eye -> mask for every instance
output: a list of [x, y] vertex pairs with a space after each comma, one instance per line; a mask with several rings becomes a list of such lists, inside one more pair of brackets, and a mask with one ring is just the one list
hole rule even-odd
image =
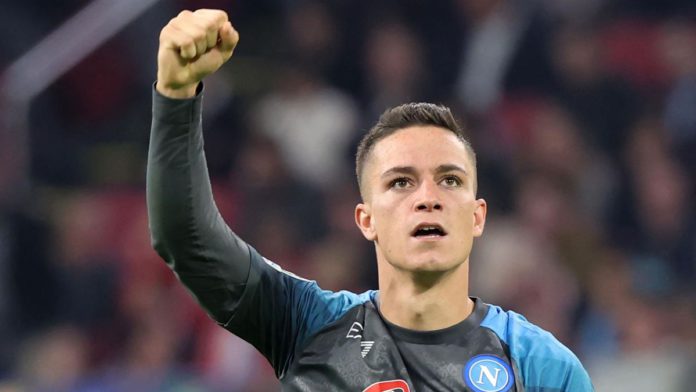
[[408, 187], [411, 183], [409, 179], [405, 177], [400, 177], [394, 179], [389, 182], [389, 188], [396, 189], [404, 189]]
[[442, 182], [445, 186], [452, 187], [457, 187], [462, 185], [462, 182], [460, 178], [454, 175], [450, 175], [443, 178]]

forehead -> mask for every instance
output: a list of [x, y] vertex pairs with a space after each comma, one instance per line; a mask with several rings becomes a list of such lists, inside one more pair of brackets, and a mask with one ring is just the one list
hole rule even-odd
[[464, 144], [452, 131], [434, 126], [413, 126], [399, 130], [379, 141], [375, 144], [368, 160], [368, 169], [376, 169], [377, 174], [396, 166], [412, 166], [418, 169], [424, 169], [435, 168], [442, 164], [458, 164], [467, 168], [472, 167], [468, 151]]

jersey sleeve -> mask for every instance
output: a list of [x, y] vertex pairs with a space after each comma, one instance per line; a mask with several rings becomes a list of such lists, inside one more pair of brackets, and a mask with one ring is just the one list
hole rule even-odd
[[334, 321], [352, 307], [369, 299], [369, 294], [360, 296], [347, 292], [333, 293], [319, 289], [315, 282], [302, 279], [284, 271], [261, 256], [230, 229], [219, 213], [214, 201], [205, 158], [201, 119], [202, 87], [195, 98], [187, 99], [168, 99], [153, 89], [153, 112], [147, 171], [147, 202], [150, 230], [153, 247], [202, 306], [216, 322], [255, 346], [271, 363], [280, 378], [292, 361], [296, 351], [321, 327]]
[[308, 342], [311, 337], [321, 329], [339, 319], [352, 308], [370, 300], [375, 293], [371, 291], [358, 295], [347, 291], [334, 292], [323, 290], [313, 281], [302, 278], [283, 270], [276, 264], [262, 257], [252, 248], [251, 267], [247, 284], [238, 309], [223, 326], [229, 330], [252, 344], [267, 358], [274, 368], [278, 377], [282, 378], [297, 354]]
[[153, 88], [153, 109], [150, 142], [147, 167], [146, 192], [151, 240], [154, 248], [212, 318], [219, 322], [225, 322], [233, 313], [246, 283], [250, 264], [250, 251], [247, 245], [232, 232], [223, 220], [214, 202], [204, 154], [201, 119], [202, 92], [192, 99], [170, 99], [161, 95]]
[[505, 312], [499, 307], [491, 305], [482, 325], [491, 329], [506, 343], [509, 349], [511, 358], [518, 369], [526, 392], [593, 392], [594, 388], [588, 374], [577, 357], [550, 333], [528, 322], [523, 316], [511, 311]]

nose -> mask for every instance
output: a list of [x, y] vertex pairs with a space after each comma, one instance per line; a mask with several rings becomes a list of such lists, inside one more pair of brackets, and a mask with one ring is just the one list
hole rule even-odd
[[437, 186], [434, 182], [428, 181], [424, 181], [420, 186], [420, 188], [416, 194], [415, 204], [414, 205], [416, 211], [427, 211], [442, 210], [442, 206], [441, 202], [439, 198]]

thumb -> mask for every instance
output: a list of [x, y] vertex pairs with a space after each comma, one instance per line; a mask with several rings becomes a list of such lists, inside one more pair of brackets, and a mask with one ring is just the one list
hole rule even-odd
[[222, 26], [219, 31], [219, 39], [218, 48], [223, 58], [223, 62], [228, 60], [231, 56], [239, 40], [239, 36], [238, 32], [234, 29], [229, 21], [227, 21]]

